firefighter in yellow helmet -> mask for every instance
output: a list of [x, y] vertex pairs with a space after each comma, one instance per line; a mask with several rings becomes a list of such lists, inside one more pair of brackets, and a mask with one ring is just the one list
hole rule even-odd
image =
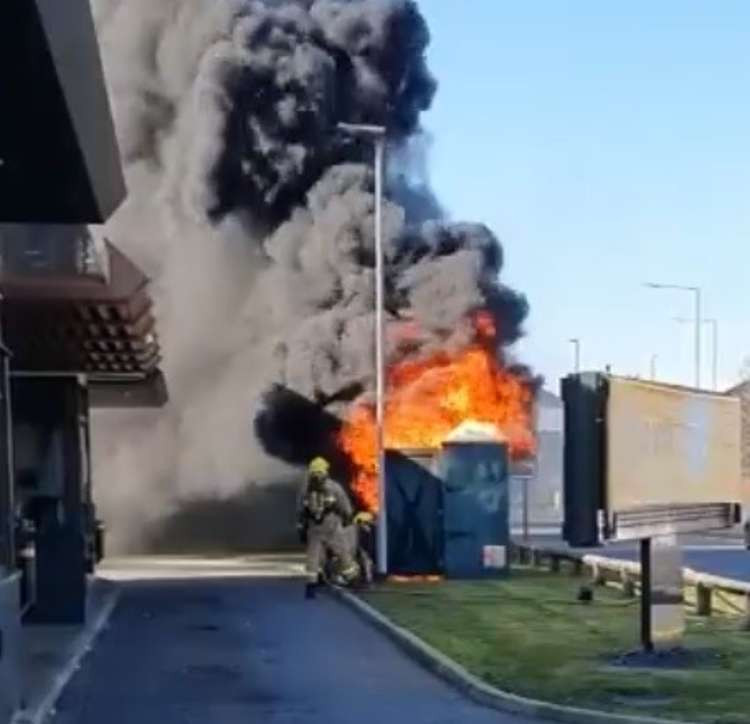
[[327, 554], [331, 554], [338, 559], [340, 575], [344, 583], [354, 581], [360, 571], [348, 544], [344, 529], [351, 524], [353, 517], [353, 510], [349, 499], [342, 486], [330, 477], [330, 464], [323, 458], [317, 457], [310, 463], [306, 482], [298, 504], [298, 528], [301, 538], [307, 547], [306, 568], [307, 579], [306, 598], [314, 598], [319, 574]]

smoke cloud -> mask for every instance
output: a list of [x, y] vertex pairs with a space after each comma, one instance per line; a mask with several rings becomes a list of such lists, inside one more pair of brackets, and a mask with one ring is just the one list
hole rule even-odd
[[[99, 503], [119, 546], [138, 545], [142, 532], [188, 500], [231, 497], [252, 484], [288, 479], [294, 464], [319, 443], [291, 421], [300, 399], [316, 403], [305, 419], [322, 421], [323, 429], [355, 399], [373, 389], [374, 201], [370, 146], [342, 136], [336, 129], [340, 121], [386, 125], [389, 136], [388, 198], [384, 210], [389, 314], [416, 320], [422, 333], [407, 354], [465, 342], [474, 331], [467, 316], [478, 307], [490, 309], [501, 333], [499, 354], [520, 336], [527, 307], [524, 299], [498, 282], [504, 259], [498, 240], [482, 225], [449, 223], [430, 189], [425, 158], [430, 142], [420, 128], [420, 114], [429, 107], [437, 87], [424, 62], [430, 33], [414, 1], [395, 0], [94, 0], [94, 8], [130, 195], [107, 228], [107, 235], [151, 275], [171, 400], [166, 410], [135, 412], [98, 412], [94, 422], [95, 472]], [[390, 358], [407, 353], [394, 342]]]

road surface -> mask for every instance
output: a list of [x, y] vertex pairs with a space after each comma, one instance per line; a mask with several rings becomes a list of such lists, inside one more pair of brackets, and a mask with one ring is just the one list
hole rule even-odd
[[270, 567], [258, 567], [251, 578], [230, 567], [212, 568], [210, 561], [197, 568], [177, 566], [168, 577], [145, 561], [120, 567], [111, 577], [121, 580], [122, 597], [109, 626], [61, 698], [53, 724], [135, 724], [142, 721], [163, 724], [248, 724], [254, 722], [322, 724], [375, 724], [405, 722], [412, 724], [520, 724], [534, 720], [508, 716], [476, 706], [402, 655], [400, 651], [346, 608], [325, 596], [314, 602], [303, 601], [301, 581], [270, 576]]

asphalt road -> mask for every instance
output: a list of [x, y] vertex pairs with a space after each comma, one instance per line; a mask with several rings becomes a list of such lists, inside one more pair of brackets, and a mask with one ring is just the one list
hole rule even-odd
[[151, 721], [161, 724], [247, 724], [255, 722], [322, 724], [380, 724], [384, 722], [420, 724], [517, 724], [534, 720], [507, 716], [476, 706], [402, 655], [393, 645], [340, 604], [324, 596], [313, 602], [303, 601], [300, 581], [271, 578], [194, 578], [190, 580], [159, 580], [150, 575], [147, 580], [122, 582], [123, 596], [108, 627], [62, 696], [53, 720], [54, 724], [138, 724]]

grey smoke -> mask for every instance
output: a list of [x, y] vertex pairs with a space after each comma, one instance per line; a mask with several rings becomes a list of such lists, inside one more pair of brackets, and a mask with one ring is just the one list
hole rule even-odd
[[283, 386], [339, 414], [354, 397], [372, 390], [374, 203], [370, 148], [336, 132], [338, 121], [378, 123], [388, 126], [390, 139], [389, 198], [384, 211], [390, 314], [415, 317], [424, 332], [409, 354], [465, 341], [472, 332], [466, 316], [479, 307], [488, 307], [500, 323], [504, 344], [517, 340], [526, 311], [525, 300], [498, 283], [503, 251], [485, 226], [447, 223], [429, 185], [424, 159], [426, 142], [419, 125], [420, 114], [429, 107], [436, 87], [424, 61], [430, 33], [414, 2], [399, 0], [93, 0], [130, 196], [106, 232], [151, 275], [172, 401], [164, 411], [98, 414], [95, 423], [95, 470], [99, 501], [119, 544], [136, 543], [141, 531], [195, 497], [231, 498], [249, 482], [269, 483], [293, 472], [266, 451], [278, 448], [286, 431], [256, 423], [275, 411], [267, 390]]

